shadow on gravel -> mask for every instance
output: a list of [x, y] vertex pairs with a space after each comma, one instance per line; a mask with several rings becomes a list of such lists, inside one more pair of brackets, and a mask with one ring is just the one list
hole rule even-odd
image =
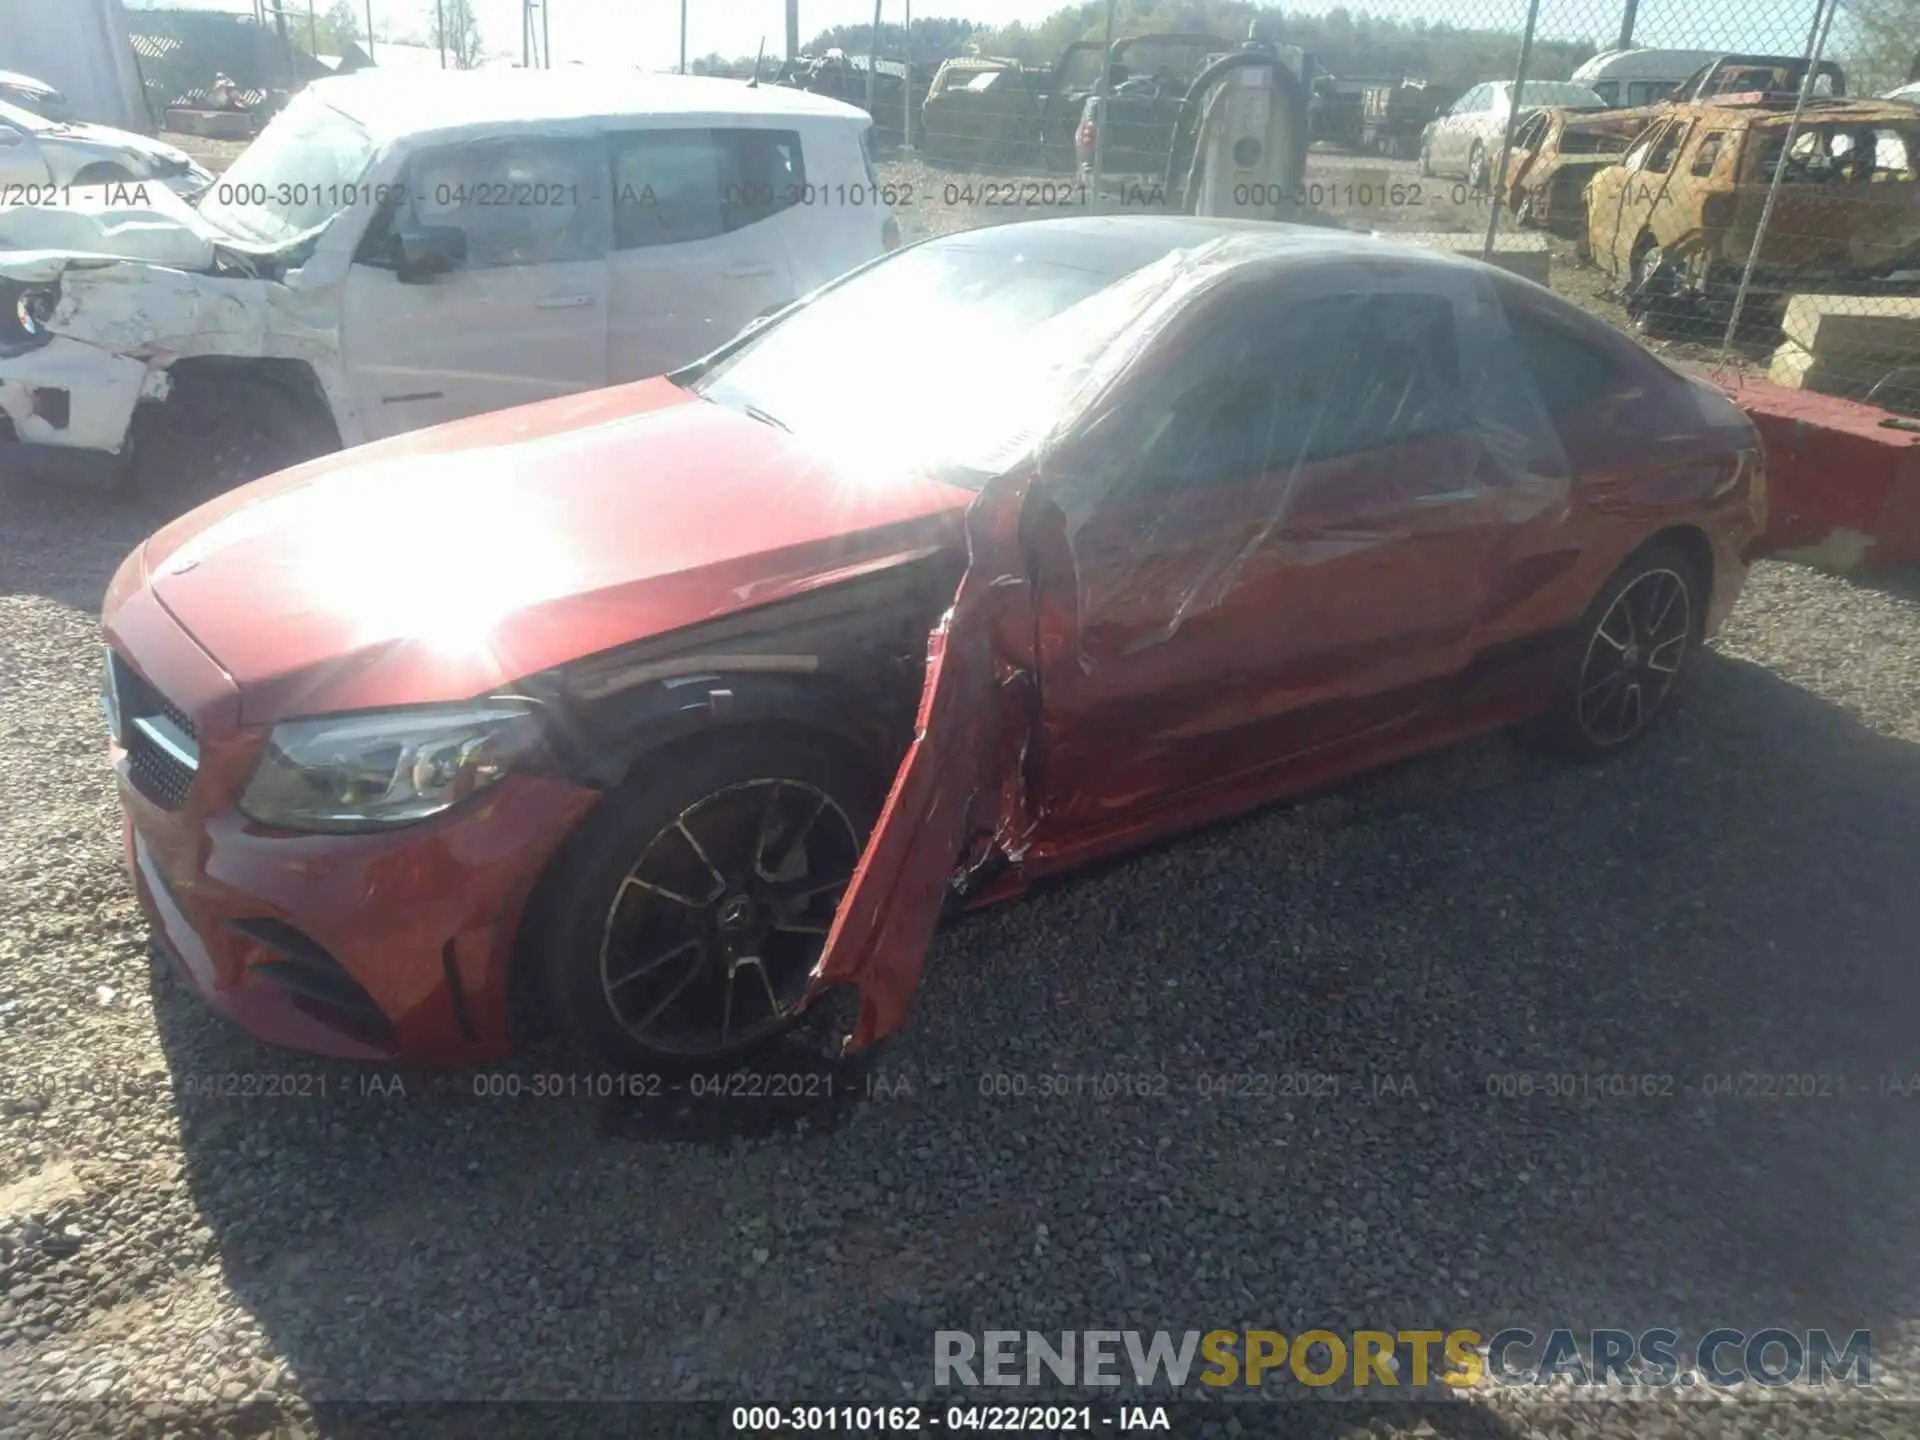
[[[1640, 751], [1595, 768], [1556, 768], [1481, 744], [1362, 782], [1338, 797], [1270, 812], [968, 920], [938, 941], [911, 1026], [856, 1084], [786, 1056], [747, 1072], [795, 1090], [747, 1124], [734, 1094], [650, 1106], [587, 1093], [544, 1051], [482, 1076], [373, 1071], [268, 1053], [206, 1015], [177, 984], [155, 982], [155, 1013], [176, 1082], [186, 1181], [229, 1285], [310, 1400], [624, 1397], [894, 1402], [929, 1385], [935, 1329], [1531, 1327], [1876, 1329], [1920, 1315], [1912, 1197], [1920, 1191], [1920, 1057], [1920, 891], [1914, 867], [1920, 747], [1884, 738], [1759, 666], [1714, 656], [1685, 708]], [[1485, 1407], [1435, 1405], [1417, 1414], [1443, 1436], [1504, 1434]], [[256, 1101], [199, 1081], [239, 1074], [312, 1077]]]
[[97, 614], [107, 585], [120, 562], [163, 522], [154, 513], [101, 487], [32, 482], [0, 476], [0, 515], [5, 517], [5, 534], [0, 537], [0, 594], [38, 594], [70, 606]]

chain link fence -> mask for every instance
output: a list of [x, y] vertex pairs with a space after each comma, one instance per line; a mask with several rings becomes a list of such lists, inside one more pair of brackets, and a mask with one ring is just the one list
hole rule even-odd
[[[875, 81], [877, 129], [895, 159], [926, 167], [924, 229], [948, 229], [1076, 209], [1178, 207], [1190, 86], [1205, 65], [1257, 35], [1306, 80], [1311, 147], [1300, 199], [1349, 223], [1483, 253], [1544, 249], [1551, 286], [1681, 360], [1920, 414], [1920, 90], [1908, 88], [1919, 75], [1920, 3], [1909, 0], [1637, 0], [1458, 0], [1434, 9], [1306, 13], [1244, 4], [1119, 0], [1061, 12], [1041, 25], [975, 32], [972, 54], [915, 57], [894, 12]], [[862, 104], [871, 56], [840, 56], [838, 94]]]

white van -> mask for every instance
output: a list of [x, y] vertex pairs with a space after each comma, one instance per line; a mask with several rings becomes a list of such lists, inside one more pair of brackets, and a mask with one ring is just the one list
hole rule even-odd
[[1570, 79], [1593, 90], [1613, 107], [1630, 108], [1655, 103], [1665, 98], [1668, 90], [1720, 56], [1724, 51], [1641, 48], [1605, 50], [1577, 68]]
[[756, 319], [901, 242], [870, 160], [865, 112], [803, 91], [724, 80], [569, 67], [565, 70], [367, 71], [309, 84], [190, 209], [158, 184], [73, 191], [68, 204], [0, 207], [0, 470], [97, 469], [167, 493], [176, 468], [216, 492], [316, 454], [519, 404], [657, 375], [706, 354]]

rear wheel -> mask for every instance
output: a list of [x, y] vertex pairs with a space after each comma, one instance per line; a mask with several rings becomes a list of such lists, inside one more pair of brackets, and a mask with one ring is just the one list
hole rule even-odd
[[1431, 138], [1423, 135], [1419, 143], [1418, 152], [1418, 172], [1422, 177], [1431, 178], [1434, 173], [1431, 160]]
[[567, 844], [535, 934], [549, 1004], [564, 1030], [612, 1063], [678, 1068], [733, 1061], [777, 1039], [791, 1024], [877, 814], [879, 797], [875, 772], [852, 747], [816, 732], [782, 726], [731, 732], [666, 752], [607, 798]]
[[1475, 141], [1471, 149], [1467, 160], [1466, 179], [1471, 189], [1485, 191], [1489, 186], [1488, 170], [1484, 148], [1480, 142]]
[[1592, 759], [1616, 752], [1638, 741], [1673, 703], [1699, 648], [1705, 618], [1706, 582], [1680, 547], [1661, 540], [1643, 547], [1618, 568], [1584, 615], [1549, 708], [1526, 733], [1528, 737], [1572, 758]]

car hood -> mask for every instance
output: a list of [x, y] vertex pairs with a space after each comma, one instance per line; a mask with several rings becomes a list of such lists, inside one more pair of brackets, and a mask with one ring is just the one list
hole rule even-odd
[[970, 491], [897, 473], [865, 475], [780, 430], [655, 379], [453, 423], [324, 458], [254, 483], [179, 519], [148, 540], [139, 568], [159, 601], [236, 682], [246, 725], [329, 711], [466, 699], [559, 664], [957, 546]]
[[210, 270], [214, 267], [216, 246], [235, 244], [163, 183], [150, 181], [114, 186], [77, 188], [59, 205], [20, 205], [0, 207], [0, 276], [25, 282], [50, 280], [73, 261], [134, 260], [181, 270]]

